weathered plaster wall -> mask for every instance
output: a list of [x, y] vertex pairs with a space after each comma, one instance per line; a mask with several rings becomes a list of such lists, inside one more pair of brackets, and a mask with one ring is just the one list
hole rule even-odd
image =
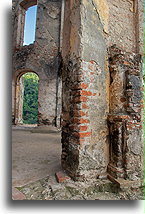
[[[56, 112], [58, 102], [57, 93], [58, 71], [60, 64], [59, 50], [60, 30], [61, 1], [58, 0], [54, 1], [38, 0], [37, 16], [36, 33], [36, 38], [34, 44], [26, 46], [22, 46], [23, 40], [21, 37], [21, 43], [15, 42], [15, 48], [13, 58], [13, 74], [15, 81], [22, 70], [28, 70], [36, 72], [38, 75], [40, 80], [39, 83], [39, 95], [38, 100], [39, 124], [54, 124], [56, 119]], [[15, 20], [14, 35], [18, 34], [19, 28], [23, 32], [23, 25], [21, 22], [21, 26], [19, 26], [20, 18], [17, 16], [21, 16], [21, 20], [23, 18], [23, 14], [20, 14], [21, 6], [17, 4], [17, 10], [15, 10]], [[59, 97], [59, 104], [61, 101]], [[18, 35], [16, 37], [18, 40]]]
[[143, 54], [143, 0], [113, 0], [115, 1], [109, 0], [94, 0], [90, 1], [94, 4], [95, 9], [99, 16], [99, 18], [102, 24], [104, 33], [104, 37], [105, 37], [107, 42], [107, 46], [109, 47], [115, 44], [117, 44], [120, 48], [125, 50], [128, 51], [139, 52], [142, 56]]
[[[86, 118], [90, 121], [89, 126], [89, 130], [91, 133], [90, 139], [85, 140], [82, 158], [80, 162], [82, 161], [82, 166], [89, 170], [91, 169], [95, 171], [95, 173], [100, 173], [105, 172], [108, 164], [108, 160], [109, 156], [108, 147], [109, 143], [108, 140], [108, 136], [107, 115], [109, 111], [109, 99], [108, 95], [109, 83], [109, 79], [107, 48], [103, 32], [103, 26], [100, 20], [98, 12], [97, 5], [95, 5], [95, 1], [90, 1], [82, 0], [82, 8], [81, 12], [82, 16], [81, 18], [82, 22], [82, 36], [81, 40], [82, 50], [82, 62], [81, 66], [83, 78], [83, 82], [89, 86], [81, 92], [87, 97], [87, 102], [88, 108], [87, 112], [88, 114]], [[103, 2], [98, 6], [99, 10], [103, 6]], [[102, 20], [104, 20], [104, 17], [102, 13]]]
[[16, 113], [17, 117], [16, 116], [17, 120], [15, 122], [18, 124], [22, 124], [23, 122], [22, 116], [23, 114], [23, 104], [24, 88], [24, 83], [23, 78], [20, 77], [18, 83], [17, 81], [16, 90], [16, 100], [15, 100], [17, 107]]
[[[103, 27], [99, 19], [98, 14], [94, 8], [94, 3], [85, 0], [81, 2], [71, 1], [69, 5], [67, 1], [66, 6], [65, 20], [69, 23], [71, 19], [71, 24], [67, 25], [64, 29], [65, 34], [64, 35], [63, 57], [64, 61], [63, 76], [63, 123], [62, 144], [63, 148], [62, 159], [62, 165], [69, 172], [72, 177], [78, 177], [82, 179], [89, 176], [95, 176], [98, 174], [106, 171], [109, 159], [108, 139], [107, 114], [109, 111], [109, 99], [108, 95], [109, 81], [109, 73], [107, 67], [107, 49], [103, 33]], [[66, 46], [68, 51], [66, 53]]]
[[116, 44], [122, 49], [131, 52], [131, 51], [136, 52], [138, 52], [143, 55], [143, 0], [117, 0], [111, 1], [113, 0], [108, 0], [109, 12], [109, 34], [107, 35], [108, 45], [109, 47], [114, 44]]

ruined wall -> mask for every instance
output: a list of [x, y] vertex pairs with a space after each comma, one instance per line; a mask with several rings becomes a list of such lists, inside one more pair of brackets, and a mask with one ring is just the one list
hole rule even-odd
[[78, 1], [72, 0], [65, 3], [65, 11], [62, 55], [63, 59], [63, 69], [62, 74], [63, 86], [63, 103], [62, 154], [62, 166], [68, 172], [70, 176], [76, 179], [81, 179], [90, 178], [107, 171], [113, 178], [121, 178], [131, 180], [138, 180], [142, 179], [143, 171], [143, 135], [142, 131], [143, 127], [142, 112], [143, 104], [142, 95], [142, 57], [143, 53], [141, 48], [142, 40], [141, 34], [142, 30], [142, 21], [143, 16], [138, 14], [143, 11], [140, 1], [122, 0], [117, 1], [103, 0], [93, 0], [89, 1], [85, 0]]
[[[19, 72], [34, 71], [38, 74], [40, 79], [39, 90], [39, 122], [45, 124], [54, 123], [54, 119], [59, 120], [61, 109], [61, 86], [62, 89], [62, 167], [67, 171], [69, 175], [75, 179], [89, 179], [95, 177], [100, 173], [108, 172], [111, 177], [132, 180], [140, 180], [143, 176], [143, 119], [142, 115], [143, 109], [143, 80], [142, 76], [143, 36], [143, 1], [134, 0], [82, 0], [78, 1], [74, 0], [65, 0], [64, 21], [63, 29], [60, 21], [61, 1], [55, 0], [51, 1], [41, 0], [38, 4], [37, 26], [36, 33], [36, 40], [34, 44], [27, 46], [19, 47], [15, 46], [15, 51], [13, 59], [14, 77], [18, 76]], [[59, 53], [60, 39], [61, 41], [61, 54]], [[61, 70], [62, 72], [62, 87], [61, 84]], [[60, 35], [60, 30], [64, 33]]]
[[[60, 62], [59, 52], [60, 32], [61, 1], [58, 0], [54, 1], [38, 0], [37, 4], [38, 6], [37, 11], [36, 34], [36, 38], [33, 44], [23, 46], [24, 22], [22, 22], [22, 18], [24, 21], [24, 16], [20, 11], [28, 7], [25, 1], [20, 1], [20, 5], [17, 5], [14, 16], [15, 16], [14, 29], [15, 44], [13, 58], [13, 77], [16, 82], [17, 78], [22, 72], [27, 71], [35, 72], [39, 77], [39, 85], [38, 106], [38, 110], [39, 114], [38, 116], [39, 124], [45, 124], [47, 125], [55, 123], [56, 119], [58, 100], [57, 96], [58, 78]], [[19, 33], [21, 32], [21, 40], [20, 38]], [[59, 97], [59, 104], [61, 101]], [[13, 112], [14, 115], [14, 109]]]

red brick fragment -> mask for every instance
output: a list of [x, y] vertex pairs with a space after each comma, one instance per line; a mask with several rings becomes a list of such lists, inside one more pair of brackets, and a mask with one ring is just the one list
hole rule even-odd
[[84, 89], [88, 88], [88, 84], [82, 83], [81, 84], [81, 88]]
[[80, 126], [80, 131], [86, 131], [88, 128], [88, 126]]
[[89, 137], [91, 134], [91, 132], [87, 132], [83, 133], [79, 133], [80, 138]]
[[127, 65], [131, 65], [130, 64], [128, 61], [124, 61], [123, 64]]
[[74, 119], [74, 123], [80, 124], [89, 123], [90, 123], [90, 121], [86, 119], [80, 118], [81, 119], [75, 118]]
[[58, 171], [60, 172], [55, 173], [56, 179], [58, 183], [62, 183], [68, 180], [70, 180], [70, 177], [66, 175], [66, 173], [62, 171]]
[[74, 113], [75, 118], [76, 117], [81, 117], [89, 115], [88, 114], [88, 112], [86, 112], [86, 113], [80, 110], [75, 110]]
[[90, 123], [90, 121], [86, 119], [80, 118], [74, 118], [72, 122], [74, 123], [81, 124]]
[[92, 92], [88, 91], [86, 91], [82, 90], [81, 93], [81, 95], [90, 96], [92, 96]]
[[96, 64], [96, 62], [92, 60], [89, 62], [92, 64]]
[[82, 105], [82, 109], [89, 109], [89, 106], [84, 103]]

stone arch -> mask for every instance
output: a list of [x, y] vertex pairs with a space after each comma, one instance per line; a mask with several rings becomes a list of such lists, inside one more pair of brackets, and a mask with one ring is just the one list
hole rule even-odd
[[[21, 81], [21, 77], [26, 73], [35, 73], [39, 78], [40, 81], [40, 77], [38, 73], [30, 69], [20, 69], [22, 70], [17, 70], [14, 75], [13, 78], [13, 90], [12, 90], [14, 94], [13, 107], [14, 105], [14, 116], [13, 121], [15, 125], [16, 123], [16, 125], [21, 123], [22, 119], [22, 115], [23, 99], [23, 83]], [[39, 92], [39, 85], [38, 87], [38, 94]], [[39, 100], [39, 95], [38, 98]]]
[[21, 6], [26, 10], [30, 7], [36, 5], [37, 5], [37, 0], [20, 0], [19, 3], [20, 7]]

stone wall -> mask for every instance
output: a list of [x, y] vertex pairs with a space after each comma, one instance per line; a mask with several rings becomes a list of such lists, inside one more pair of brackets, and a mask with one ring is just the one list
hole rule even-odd
[[[60, 111], [56, 110], [60, 108], [61, 99], [60, 94], [57, 98], [58, 82], [60, 82], [60, 76], [58, 71], [60, 66], [60, 56], [59, 52], [60, 34], [61, 7], [61, 1], [54, 1], [38, 0], [37, 5], [37, 14], [36, 31], [36, 35], [35, 42], [32, 44], [23, 46], [24, 22], [22, 19], [24, 20], [25, 16], [25, 8], [27, 8], [27, 1], [22, 1], [18, 5], [18, 1], [13, 13], [15, 18], [14, 21], [14, 41], [13, 64], [13, 76], [14, 82], [17, 82], [19, 77], [22, 73], [31, 71], [36, 73], [39, 77], [39, 86], [38, 105], [38, 109], [39, 115], [38, 116], [39, 124], [46, 124], [44, 125], [56, 124], [56, 120], [60, 123], [57, 117], [60, 118]], [[14, 110], [13, 108], [13, 114], [14, 116], [17, 109], [16, 105]], [[21, 31], [21, 36], [19, 35]], [[13, 95], [14, 100], [15, 95]], [[22, 10], [24, 11], [22, 14]], [[28, 2], [31, 3], [31, 1]]]

